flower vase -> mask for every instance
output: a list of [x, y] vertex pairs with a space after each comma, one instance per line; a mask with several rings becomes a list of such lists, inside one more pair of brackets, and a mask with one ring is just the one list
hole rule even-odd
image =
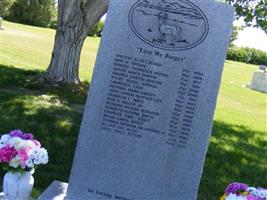
[[17, 173], [7, 172], [4, 177], [3, 184], [4, 200], [30, 200], [33, 187], [34, 183], [34, 179], [32, 175], [34, 172], [34, 170], [30, 171], [29, 171], [22, 173]]

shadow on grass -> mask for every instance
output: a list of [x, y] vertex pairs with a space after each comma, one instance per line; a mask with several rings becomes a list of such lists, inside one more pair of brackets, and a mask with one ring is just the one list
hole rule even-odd
[[249, 184], [250, 186], [263, 187], [267, 187], [267, 147], [266, 132], [261, 132], [250, 130], [244, 126], [232, 125], [221, 122], [215, 121], [213, 127], [213, 133], [205, 162], [204, 170], [199, 191], [199, 200], [218, 200], [220, 196], [222, 196], [225, 189], [230, 182], [243, 182]]
[[[38, 195], [40, 191], [45, 188], [55, 179], [67, 181], [71, 166], [75, 148], [82, 115], [64, 105], [59, 106], [55, 106], [51, 104], [46, 105], [46, 102], [34, 95], [24, 95], [26, 96], [4, 93], [6, 92], [0, 92], [0, 120], [1, 124], [0, 129], [0, 133], [5, 133], [10, 130], [17, 128], [33, 133], [35, 136], [49, 152], [50, 161], [48, 165], [39, 167], [35, 174], [36, 179], [35, 186], [36, 192]], [[3, 171], [1, 171], [1, 177], [3, 177]]]
[[66, 86], [60, 87], [49, 87], [49, 85], [45, 84], [39, 82], [39, 79], [44, 72], [39, 70], [28, 70], [12, 67], [14, 66], [8, 66], [0, 65], [0, 89], [4, 90], [8, 90], [12, 93], [12, 89], [16, 93], [29, 93], [33, 94], [35, 93], [39, 94], [56, 95], [62, 101], [75, 104], [84, 104], [86, 99], [87, 92], [89, 84], [88, 82], [83, 82], [84, 88], [83, 86], [79, 92], [75, 91], [71, 88]]
[[[34, 197], [36, 197], [55, 179], [63, 181], [67, 181], [69, 176], [81, 121], [82, 115], [72, 108], [69, 104], [78, 103], [84, 103], [85, 97], [76, 97], [76, 95], [63, 89], [53, 89], [41, 88], [37, 83], [38, 77], [44, 72], [38, 71], [29, 71], [6, 66], [0, 66], [0, 133], [4, 133], [15, 128], [19, 128], [25, 131], [32, 132], [48, 151], [50, 156], [50, 161], [48, 165], [39, 167], [34, 176], [35, 180]], [[265, 133], [253, 131], [243, 126], [237, 126], [217, 121], [214, 123], [213, 132], [209, 149], [206, 160], [199, 193], [199, 200], [218, 200], [223, 191], [228, 184], [235, 181], [245, 182], [253, 186], [258, 186], [267, 187], [266, 183], [267, 177], [267, 143]], [[5, 172], [0, 171], [1, 178]]]
[[[35, 180], [34, 197], [37, 197], [54, 179], [67, 181], [70, 171], [80, 125], [82, 116], [79, 112], [70, 105], [77, 103], [82, 106], [85, 103], [86, 95], [82, 96], [63, 88], [43, 88], [38, 85], [38, 79], [43, 72], [39, 71], [26, 70], [0, 65], [0, 135], [18, 127], [24, 131], [33, 133], [36, 137], [48, 151], [50, 159], [48, 165], [39, 167], [34, 176]], [[0, 169], [0, 188], [4, 172]]]

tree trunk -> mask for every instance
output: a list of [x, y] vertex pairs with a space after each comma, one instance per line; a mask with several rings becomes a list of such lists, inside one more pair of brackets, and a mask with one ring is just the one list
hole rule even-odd
[[56, 84], [62, 83], [73, 84], [80, 84], [79, 75], [79, 69], [80, 57], [83, 44], [86, 37], [89, 31], [95, 24], [105, 13], [107, 9], [108, 4], [108, 0], [58, 0], [58, 22], [56, 34], [54, 47], [51, 60], [47, 72], [44, 74], [43, 79]]

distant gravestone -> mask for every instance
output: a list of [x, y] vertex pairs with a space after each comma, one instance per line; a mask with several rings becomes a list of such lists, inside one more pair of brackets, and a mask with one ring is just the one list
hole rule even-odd
[[260, 92], [267, 93], [267, 77], [266, 66], [264, 65], [260, 65], [259, 68], [259, 70], [255, 71], [252, 78], [251, 82], [252, 83], [248, 86], [252, 89]]
[[3, 19], [4, 18], [0, 17], [0, 30], [3, 30], [2, 23], [3, 23]]
[[260, 65], [259, 68], [260, 71], [262, 71], [266, 73], [266, 70], [267, 66], [263, 65]]
[[[231, 34], [233, 15], [233, 10], [230, 6], [212, 1], [160, 0], [123, 1], [111, 0], [109, 6], [109, 10], [99, 51], [89, 95], [84, 114], [68, 188], [65, 200], [94, 200], [98, 199], [133, 200], [192, 200], [196, 198], [209, 138], [211, 133], [212, 121], [226, 53], [228, 41]], [[41, 196], [42, 200], [58, 196], [66, 185], [56, 182]]]

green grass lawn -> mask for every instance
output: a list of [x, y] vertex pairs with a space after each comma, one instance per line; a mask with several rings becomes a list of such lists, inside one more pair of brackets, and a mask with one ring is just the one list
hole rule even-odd
[[[2, 65], [11, 66], [15, 66], [16, 68], [37, 70], [45, 70], [48, 66], [53, 47], [55, 31], [54, 30], [35, 27], [22, 25], [14, 23], [4, 22], [2, 26], [6, 29], [1, 33], [1, 55], [0, 59]], [[80, 76], [82, 81], [91, 79], [92, 73], [93, 68], [100, 39], [98, 38], [90, 38], [88, 37], [85, 42], [85, 44], [82, 52], [82, 56], [80, 68]]]
[[[68, 180], [82, 116], [82, 109], [86, 97], [73, 94], [67, 89], [49, 89], [41, 87], [36, 81], [48, 66], [53, 44], [55, 31], [51, 30], [4, 22], [5, 31], [1, 32], [0, 77], [0, 133], [5, 133], [10, 130], [17, 128], [34, 133], [37, 137], [48, 150], [50, 155], [50, 161], [48, 165], [38, 168], [35, 174], [35, 185], [33, 196], [37, 197], [54, 179], [64, 181]], [[236, 181], [245, 182], [254, 186], [267, 187], [267, 125], [266, 121], [267, 115], [267, 95], [244, 87], [250, 80], [257, 66], [243, 64], [238, 62], [226, 61], [215, 118], [214, 126], [200, 187], [198, 200], [218, 200], [228, 183]], [[82, 52], [80, 76], [83, 81], [90, 81], [99, 42], [99, 38], [87, 38]], [[1, 178], [4, 172], [0, 171]]]

